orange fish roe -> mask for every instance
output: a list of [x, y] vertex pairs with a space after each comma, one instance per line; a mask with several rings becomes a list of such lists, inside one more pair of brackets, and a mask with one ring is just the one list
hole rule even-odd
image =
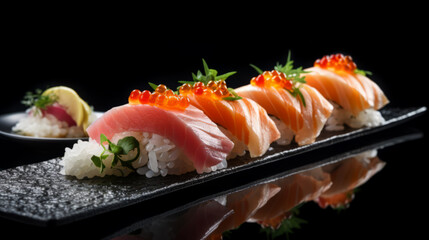
[[289, 80], [284, 73], [280, 72], [276, 70], [271, 70], [273, 71], [265, 71], [261, 74], [256, 77], [251, 78], [251, 85], [263, 87], [267, 87], [272, 86], [278, 88], [284, 88], [288, 90], [292, 90], [293, 86], [292, 84], [292, 80]]
[[190, 105], [190, 100], [185, 96], [179, 96], [162, 84], [159, 84], [155, 91], [151, 93], [151, 92], [147, 90], [141, 91], [136, 89], [131, 92], [128, 100], [130, 104], [134, 105], [141, 104], [147, 104], [159, 107], [164, 108], [179, 110], [183, 110]]
[[179, 89], [179, 94], [185, 96], [189, 94], [202, 95], [215, 99], [219, 100], [226, 97], [231, 97], [233, 96], [228, 89], [226, 84], [224, 80], [220, 80], [216, 81], [209, 81], [206, 85], [202, 82], [197, 82], [192, 85], [191, 85], [187, 83], [183, 84]]
[[348, 55], [346, 57], [342, 54], [338, 53], [339, 54], [324, 55], [321, 59], [317, 59], [314, 64], [315, 67], [337, 71], [342, 71], [350, 73], [353, 73], [357, 68], [356, 64], [353, 62], [352, 57]]

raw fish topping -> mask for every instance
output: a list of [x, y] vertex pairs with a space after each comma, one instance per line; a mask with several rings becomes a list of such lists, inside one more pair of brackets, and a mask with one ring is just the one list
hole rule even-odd
[[129, 98], [129, 104], [135, 105], [140, 104], [146, 104], [168, 109], [183, 110], [188, 107], [190, 103], [189, 99], [185, 96], [180, 96], [176, 94], [170, 89], [168, 89], [165, 85], [161, 84], [157, 86], [157, 87], [153, 93], [147, 90], [141, 91], [136, 89], [131, 92]]

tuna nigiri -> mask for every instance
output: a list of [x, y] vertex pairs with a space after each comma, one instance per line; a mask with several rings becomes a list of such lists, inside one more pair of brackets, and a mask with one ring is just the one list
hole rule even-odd
[[317, 90], [305, 84], [305, 80], [298, 75], [302, 72], [300, 68], [294, 70], [289, 55], [287, 62], [284, 66], [276, 66], [276, 70], [263, 72], [258, 69], [261, 74], [251, 80], [250, 84], [236, 89], [235, 91], [241, 96], [249, 98], [255, 101], [263, 107], [274, 119], [281, 133], [281, 138], [276, 142], [282, 145], [286, 145], [290, 143], [295, 135], [295, 141], [300, 145], [304, 145], [313, 143], [318, 135], [319, 135], [332, 111], [333, 107]]
[[257, 157], [263, 155], [268, 149], [271, 143], [279, 138], [280, 134], [275, 124], [269, 117], [264, 108], [251, 99], [239, 96], [232, 89], [227, 87], [225, 80], [231, 73], [224, 74], [217, 77], [217, 71], [209, 68], [203, 59], [205, 72], [206, 76], [199, 72], [194, 77], [194, 82], [185, 82], [179, 89], [180, 94], [189, 98], [192, 105], [200, 109], [214, 122], [223, 128], [226, 135], [230, 137], [235, 143], [235, 148], [232, 152], [238, 155], [244, 154], [247, 148], [251, 157]]
[[305, 69], [308, 73], [304, 74], [308, 85], [315, 88], [326, 98], [334, 103], [335, 109], [328, 123], [327, 130], [342, 130], [344, 122], [351, 127], [358, 128], [365, 126], [375, 126], [381, 124], [384, 120], [380, 113], [377, 111], [389, 102], [387, 98], [379, 86], [366, 76], [368, 72], [359, 70], [350, 56], [345, 56], [342, 54], [333, 54], [316, 60], [313, 67]]
[[[166, 90], [165, 85], [160, 85], [158, 89], [154, 92], [134, 90], [130, 95], [128, 104], [112, 108], [90, 126], [87, 130], [91, 141], [78, 143], [71, 149], [67, 149], [63, 159], [64, 173], [68, 175], [74, 175], [80, 177], [91, 177], [95, 175], [116, 174], [127, 174], [134, 170], [149, 177], [154, 175], [179, 174], [195, 169], [199, 173], [226, 167], [226, 158], [232, 149], [234, 145], [202, 111], [189, 104], [189, 100], [174, 94], [171, 90]], [[104, 146], [108, 142], [108, 149]]]

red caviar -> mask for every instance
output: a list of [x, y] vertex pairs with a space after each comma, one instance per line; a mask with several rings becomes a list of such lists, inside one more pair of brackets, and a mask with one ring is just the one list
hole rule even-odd
[[136, 89], [134, 90], [130, 93], [129, 99], [129, 103], [132, 104], [138, 104], [139, 102], [139, 97], [141, 93], [141, 91]]
[[208, 97], [209, 97], [220, 100], [220, 99], [233, 96], [229, 91], [227, 87], [226, 82], [223, 80], [220, 80], [216, 81], [208, 81], [206, 86], [203, 82], [197, 82], [192, 85], [188, 84], [187, 83], [182, 85], [179, 89], [179, 94], [185, 96], [189, 94], [202, 95]]
[[[144, 90], [139, 96], [139, 103], [141, 104], [145, 104], [149, 103], [149, 99], [151, 95], [150, 91], [146, 90]], [[132, 104], [131, 101], [130, 104]]]
[[353, 73], [357, 68], [356, 64], [353, 61], [352, 57], [348, 55], [346, 56], [342, 54], [338, 53], [339, 54], [324, 55], [321, 59], [317, 59], [314, 64], [315, 67], [337, 71], [342, 71], [350, 73]]
[[285, 74], [276, 70], [271, 70], [273, 71], [265, 71], [261, 74], [256, 77], [251, 78], [251, 85], [263, 87], [267, 87], [271, 86], [279, 88], [284, 88], [288, 90], [292, 90], [293, 85], [291, 80], [288, 79]]
[[141, 91], [136, 89], [131, 92], [129, 98], [129, 104], [135, 105], [140, 104], [147, 104], [155, 106], [160, 107], [171, 109], [182, 110], [188, 107], [190, 103], [189, 99], [185, 96], [181, 96], [174, 94], [175, 93], [164, 85], [160, 84], [153, 93], [147, 90]]

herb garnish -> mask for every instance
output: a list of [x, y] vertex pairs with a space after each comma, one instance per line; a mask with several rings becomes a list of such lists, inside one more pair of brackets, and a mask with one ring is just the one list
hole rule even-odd
[[[132, 136], [128, 136], [121, 139], [115, 144], [110, 141], [104, 134], [100, 134], [100, 143], [103, 148], [103, 152], [98, 156], [92, 155], [91, 159], [95, 166], [100, 168], [100, 173], [102, 173], [106, 167], [103, 161], [110, 155], [106, 153], [106, 151], [112, 153], [114, 157], [111, 163], [111, 168], [115, 167], [119, 161], [122, 166], [126, 167], [134, 171], [135, 169], [131, 164], [138, 159], [140, 154], [140, 146], [138, 140]], [[121, 157], [128, 154], [132, 149], [137, 149], [137, 153], [133, 159], [127, 160], [123, 160]], [[107, 150], [104, 144], [106, 142], [108, 142], [108, 146]]]
[[354, 71], [354, 73], [359, 74], [364, 76], [368, 75], [372, 75], [372, 72], [364, 70], [363, 70], [356, 68]]
[[[303, 224], [307, 224], [308, 221], [298, 217], [299, 212], [299, 208], [304, 204], [302, 203], [289, 210], [291, 211], [285, 213], [285, 219], [280, 223], [276, 226], [265, 225], [264, 223], [259, 223], [260, 228], [259, 232], [255, 231], [253, 233], [255, 239], [290, 239], [291, 235], [296, 230], [301, 228]], [[223, 239], [231, 239], [242, 238], [243, 229], [245, 229], [246, 225], [257, 224], [255, 223], [244, 223], [234, 229], [229, 230], [222, 233]]]
[[[295, 97], [299, 96], [305, 108], [306, 104], [305, 99], [303, 95], [300, 90], [302, 86], [302, 84], [306, 83], [305, 78], [305, 76], [301, 76], [302, 73], [310, 73], [307, 71], [305, 71], [301, 68], [303, 67], [293, 68], [293, 60], [291, 60], [291, 51], [289, 51], [286, 63], [282, 65], [277, 62], [276, 66], [274, 68], [276, 71], [284, 73], [287, 79], [291, 81], [292, 85], [290, 89], [284, 88], [286, 90]], [[259, 74], [263, 74], [262, 70], [256, 66], [252, 64], [249, 65], [256, 70]]]
[[304, 106], [305, 107], [306, 105], [304, 97], [301, 92], [300, 89], [302, 85], [300, 85], [306, 83], [305, 78], [305, 76], [299, 76], [303, 73], [308, 73], [308, 71], [306, 71], [302, 70], [302, 66], [295, 69], [293, 67], [293, 62], [291, 59], [291, 52], [289, 51], [287, 60], [284, 66], [280, 64], [278, 62], [274, 68], [274, 69], [285, 74], [288, 79], [292, 80], [292, 91], [288, 91], [295, 97], [298, 95], [301, 99]]
[[151, 82], [148, 82], [148, 83], [153, 90], [156, 90], [158, 86], [158, 85], [155, 84]]
[[[204, 75], [199, 69], [196, 74], [191, 72], [193, 81], [179, 81], [179, 83], [184, 84], [193, 84], [197, 82], [201, 82], [206, 86], [211, 81], [225, 80], [232, 75], [233, 75], [237, 72], [235, 71], [230, 72], [220, 75], [218, 75], [218, 71], [214, 69], [210, 69], [204, 59], [202, 59], [204, 70]], [[231, 96], [222, 98], [224, 100], [233, 101], [242, 99], [232, 88], [228, 88], [229, 93], [233, 96]]]
[[40, 89], [36, 89], [34, 93], [30, 91], [26, 92], [24, 99], [20, 102], [26, 106], [31, 107], [33, 107], [33, 105], [36, 109], [35, 114], [39, 113], [43, 108], [43, 111], [47, 107], [53, 104], [57, 101], [58, 97], [54, 94], [52, 93], [44, 95], [42, 95], [42, 90]]
[[274, 229], [267, 227], [260, 229], [262, 230], [260, 231], [265, 233], [267, 239], [275, 239], [281, 237], [285, 237], [285, 239], [290, 239], [290, 234], [293, 234], [295, 229], [300, 229], [302, 224], [306, 224], [309, 223], [305, 220], [296, 216], [300, 214], [299, 208], [304, 204], [302, 203], [289, 210], [288, 214], [289, 216], [285, 219], [283, 221], [280, 226], [277, 227], [279, 228]]

